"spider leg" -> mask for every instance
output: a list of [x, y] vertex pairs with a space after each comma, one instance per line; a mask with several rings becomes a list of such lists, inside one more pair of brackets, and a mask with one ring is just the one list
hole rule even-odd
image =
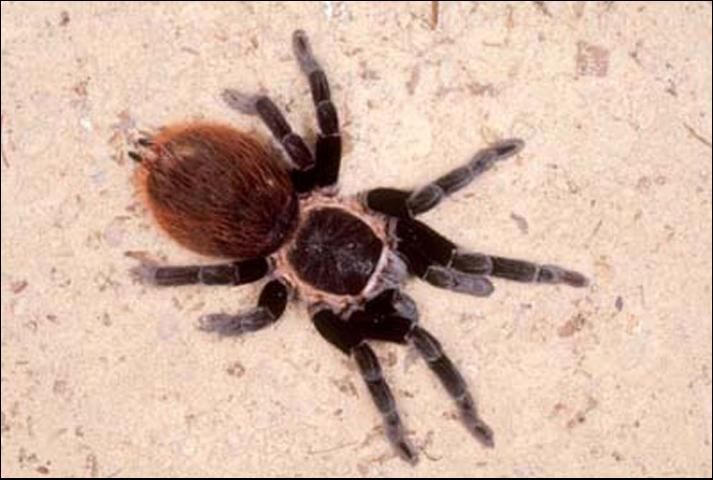
[[391, 216], [401, 218], [411, 218], [412, 214], [409, 210], [406, 202], [412, 193], [411, 191], [391, 188], [376, 188], [359, 194], [361, 203], [366, 207], [374, 211]]
[[296, 168], [301, 171], [314, 167], [314, 158], [302, 137], [295, 133], [279, 109], [270, 98], [264, 95], [248, 95], [232, 89], [225, 89], [222, 94], [223, 99], [229, 107], [246, 114], [259, 116], [263, 122], [283, 147]]
[[479, 253], [457, 251], [454, 255], [450, 265], [454, 269], [465, 272], [502, 278], [522, 282], [529, 282], [554, 284], [563, 283], [573, 287], [586, 287], [589, 283], [588, 279], [581, 273], [554, 265], [542, 265], [527, 261], [496, 256], [491, 256]]
[[437, 232], [421, 222], [408, 218], [401, 218], [396, 220], [395, 233], [398, 239], [397, 251], [405, 256], [410, 272], [427, 282], [437, 287], [478, 296], [486, 296], [493, 292], [493, 284], [481, 274], [459, 270], [450, 265], [458, 247], [455, 244]]
[[430, 368], [437, 376], [458, 407], [461, 418], [467, 429], [486, 447], [492, 447], [494, 443], [492, 430], [478, 415], [473, 398], [468, 390], [467, 384], [458, 370], [445, 353], [437, 339], [424, 329], [416, 324], [407, 336], [408, 341], [413, 344], [427, 363]]
[[411, 463], [417, 462], [417, 454], [406, 438], [403, 426], [390, 388], [383, 377], [380, 364], [374, 352], [366, 342], [362, 342], [352, 349], [352, 354], [366, 383], [375, 404], [382, 415], [387, 436], [402, 458]]
[[412, 192], [406, 201], [407, 208], [414, 217], [433, 208], [440, 203], [442, 199], [466, 186], [474, 179], [489, 169], [498, 161], [503, 160], [517, 154], [524, 146], [524, 142], [519, 139], [506, 139], [498, 142], [476, 153], [467, 164], [453, 170], [429, 184]]
[[401, 218], [396, 219], [395, 233], [399, 240], [397, 249], [406, 259], [412, 273], [435, 286], [473, 295], [489, 295], [494, 287], [485, 276], [498, 277], [523, 282], [549, 283], [551, 284], [562, 283], [575, 287], [583, 287], [589, 284], [587, 278], [580, 273], [554, 265], [541, 265], [526, 261], [465, 251], [443, 236], [423, 223], [414, 219]]
[[330, 90], [326, 74], [314, 56], [307, 36], [303, 30], [296, 30], [293, 35], [293, 50], [303, 72], [308, 78], [312, 97], [320, 130], [315, 144], [315, 164], [314, 168], [293, 173], [293, 180], [299, 192], [309, 191], [315, 187], [328, 187], [333, 185], [337, 182], [341, 158], [341, 138], [336, 108], [331, 100]]
[[[415, 301], [409, 296], [397, 289], [387, 289], [364, 304], [364, 312], [374, 317], [377, 322], [381, 322], [392, 321], [399, 325], [403, 319], [409, 320], [408, 326], [418, 321], [418, 310]], [[367, 335], [368, 338], [376, 338], [371, 336]], [[401, 332], [407, 332], [407, 328]]]
[[417, 324], [418, 313], [414, 301], [397, 290], [388, 290], [366, 303], [364, 311], [357, 311], [347, 320], [351, 327], [360, 331], [365, 338], [400, 343], [410, 342], [425, 360], [430, 368], [435, 373], [458, 407], [462, 421], [470, 432], [484, 445], [489, 447], [493, 446], [493, 432], [478, 415], [473, 399], [462, 376], [445, 353], [436, 338]]
[[144, 262], [132, 269], [132, 274], [140, 281], [160, 286], [176, 286], [193, 284], [216, 285], [238, 285], [256, 281], [264, 277], [270, 269], [270, 264], [266, 258], [256, 258], [248, 260], [222, 264], [182, 266], [159, 266]]
[[264, 286], [260, 294], [257, 307], [247, 311], [233, 315], [221, 313], [203, 315], [199, 320], [199, 329], [209, 332], [215, 332], [222, 336], [234, 336], [262, 329], [278, 320], [285, 310], [290, 292], [288, 285], [280, 279], [274, 279]]
[[382, 417], [386, 435], [395, 450], [400, 457], [412, 464], [416, 463], [418, 459], [416, 451], [408, 440], [391, 390], [383, 377], [382, 370], [378, 360], [370, 346], [365, 342], [363, 333], [350, 322], [342, 319], [326, 307], [315, 312], [312, 316], [312, 321], [323, 338], [346, 354], [352, 356], [356, 362], [373, 400]]
[[414, 217], [435, 207], [446, 197], [465, 187], [484, 172], [490, 169], [496, 162], [510, 157], [518, 153], [524, 146], [524, 142], [519, 139], [506, 139], [498, 142], [485, 149], [479, 151], [465, 164], [449, 172], [430, 183], [413, 191], [385, 188], [379, 188], [368, 191], [363, 194], [363, 201], [367, 207], [379, 212], [398, 217]]

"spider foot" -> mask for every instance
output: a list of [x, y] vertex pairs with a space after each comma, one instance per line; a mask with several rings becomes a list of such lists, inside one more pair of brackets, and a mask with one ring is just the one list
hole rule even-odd
[[[135, 283], [144, 284], [155, 284], [156, 273], [159, 268], [157, 263], [143, 261], [129, 270], [132, 279]], [[133, 152], [129, 152], [130, 156]]]
[[242, 113], [252, 115], [257, 113], [256, 106], [259, 95], [250, 94], [246, 94], [233, 89], [226, 89], [222, 92], [221, 97], [228, 106]]
[[469, 393], [465, 393], [461, 398], [456, 400], [460, 411], [462, 421], [470, 433], [484, 446], [490, 448], [494, 448], [494, 435], [493, 431], [477, 414], [473, 400]]
[[404, 441], [393, 445], [396, 450], [399, 457], [405, 461], [413, 465], [417, 464], [419, 460], [418, 454], [413, 446], [409, 442]]
[[303, 30], [296, 30], [293, 34], [293, 51], [304, 73], [308, 75], [315, 71], [321, 69], [315, 58], [310, 45], [309, 40], [306, 34]]
[[220, 313], [202, 315], [199, 319], [199, 324], [198, 329], [207, 332], [213, 332], [223, 336], [234, 336], [253, 331], [258, 330], [275, 320], [270, 311], [262, 307], [257, 307], [248, 311], [235, 315]]
[[469, 425], [469, 430], [482, 445], [488, 448], [494, 448], [494, 435], [492, 430], [490, 427], [480, 420], [474, 425]]
[[569, 270], [553, 265], [542, 265], [537, 274], [537, 282], [544, 283], [563, 283], [575, 287], [585, 287], [589, 285], [589, 279], [580, 273], [575, 271]]
[[384, 416], [384, 426], [386, 430], [386, 435], [399, 457], [413, 465], [418, 462], [418, 453], [411, 443], [406, 437], [403, 425], [397, 412], [393, 410], [393, 412]]

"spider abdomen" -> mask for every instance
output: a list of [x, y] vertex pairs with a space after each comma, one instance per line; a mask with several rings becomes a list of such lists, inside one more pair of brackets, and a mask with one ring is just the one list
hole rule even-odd
[[150, 140], [149, 149], [137, 170], [137, 182], [147, 205], [162, 228], [179, 243], [196, 252], [211, 256], [233, 258], [254, 258], [272, 253], [282, 244], [296, 224], [298, 212], [298, 200], [288, 173], [277, 153], [258, 138], [223, 125], [208, 123], [188, 123], [165, 129]]
[[361, 292], [366, 286], [377, 267], [384, 245], [368, 224], [357, 217], [339, 208], [318, 208], [308, 212], [296, 234], [293, 244], [288, 253], [288, 258], [297, 275], [303, 280], [320, 290], [339, 295], [355, 295]]

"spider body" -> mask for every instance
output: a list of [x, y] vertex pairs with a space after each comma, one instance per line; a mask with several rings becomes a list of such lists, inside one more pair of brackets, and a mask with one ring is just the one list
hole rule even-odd
[[415, 218], [438, 205], [443, 199], [464, 187], [499, 162], [518, 153], [524, 145], [520, 139], [503, 140], [477, 152], [468, 162], [414, 191], [379, 187], [348, 198], [336, 194], [341, 152], [341, 138], [338, 119], [325, 74], [313, 54], [304, 31], [293, 34], [293, 50], [304, 73], [308, 78], [320, 130], [312, 150], [292, 129], [276, 105], [266, 95], [246, 95], [233, 90], [223, 91], [223, 99], [233, 109], [259, 117], [280, 145], [284, 154], [264, 140], [223, 125], [207, 123], [180, 124], [163, 129], [153, 137], [141, 139], [132, 157], [139, 161], [136, 176], [138, 188], [160, 226], [180, 244], [199, 253], [232, 261], [208, 265], [168, 266], [142, 265], [134, 271], [144, 280], [163, 287], [191, 284], [238, 285], [266, 279], [255, 308], [233, 314], [208, 314], [200, 318], [200, 329], [231, 337], [262, 329], [278, 320], [292, 297], [306, 304], [314, 326], [326, 341], [354, 359], [384, 423], [385, 432], [397, 454], [410, 463], [417, 460], [416, 451], [408, 440], [393, 396], [369, 341], [412, 343], [452, 398], [466, 427], [483, 446], [494, 446], [493, 432], [479, 416], [466, 382], [434, 336], [420, 326], [416, 303], [400, 290], [408, 278], [415, 277], [436, 287], [477, 296], [488, 296], [493, 290], [490, 276], [525, 282], [562, 283], [581, 288], [588, 283], [582, 274], [553, 265], [543, 265], [475, 252], [462, 248]]
[[320, 290], [339, 295], [355, 295], [362, 291], [375, 270], [383, 248], [382, 242], [365, 222], [341, 209], [333, 208], [321, 208], [309, 212], [296, 236], [294, 244], [288, 254], [288, 258], [300, 278]]
[[331, 309], [344, 315], [348, 314], [384, 289], [399, 286], [406, 277], [406, 267], [403, 262], [395, 253], [388, 232], [388, 217], [367, 211], [357, 198], [313, 193], [300, 200], [300, 225], [293, 236], [274, 256], [275, 267], [292, 286], [307, 305], [329, 305]]

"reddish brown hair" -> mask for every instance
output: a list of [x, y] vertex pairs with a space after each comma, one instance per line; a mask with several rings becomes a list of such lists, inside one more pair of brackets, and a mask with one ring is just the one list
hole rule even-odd
[[144, 156], [136, 173], [137, 185], [148, 207], [162, 228], [182, 245], [196, 252], [207, 255], [240, 259], [262, 256], [273, 252], [281, 245], [294, 227], [297, 216], [298, 203], [289, 175], [278, 152], [262, 141], [227, 126], [209, 123], [193, 123], [174, 126], [163, 130], [151, 140], [150, 152]]

